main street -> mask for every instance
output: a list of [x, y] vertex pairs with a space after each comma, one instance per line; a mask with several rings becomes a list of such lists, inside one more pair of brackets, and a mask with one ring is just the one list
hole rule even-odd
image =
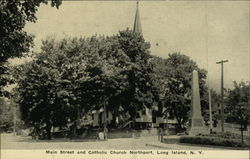
[[78, 140], [63, 139], [41, 140], [35, 140], [28, 136], [13, 136], [13, 134], [1, 134], [1, 149], [58, 149], [92, 149], [121, 150], [147, 150], [151, 149], [154, 150], [159, 149], [163, 150], [164, 149], [168, 150], [172, 149], [177, 150], [220, 150], [233, 149], [228, 147], [212, 146], [195, 145], [187, 144], [175, 144], [159, 143], [157, 136], [151, 136], [136, 138], [126, 138], [108, 139], [107, 141], [91, 140], [84, 140], [76, 139]]

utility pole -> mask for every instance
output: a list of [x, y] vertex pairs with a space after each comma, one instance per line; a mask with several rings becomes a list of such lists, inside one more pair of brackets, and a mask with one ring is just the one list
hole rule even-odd
[[242, 113], [242, 107], [244, 107], [243, 96], [243, 87], [240, 83], [240, 106], [239, 104], [240, 108], [240, 124], [241, 128], [240, 126], [241, 134], [241, 141], [242, 145], [244, 141], [243, 134], [243, 113], [242, 115], [243, 111]]
[[208, 91], [208, 95], [209, 111], [209, 115], [210, 129], [210, 133], [211, 135], [213, 131], [212, 128], [213, 128], [212, 123], [213, 119], [212, 121], [212, 113], [211, 98], [210, 83], [208, 82], [210, 82], [209, 78], [210, 74], [209, 76], [210, 72], [209, 74], [209, 68], [208, 64], [209, 66], [208, 60], [209, 62], [208, 57], [209, 57], [208, 52], [208, 29], [207, 31], [208, 22], [207, 17], [208, 19], [207, 10], [207, 2], [205, 2], [205, 12], [206, 28], [205, 27], [206, 31], [206, 36], [205, 41], [206, 39], [206, 50], [207, 66], [207, 79]]
[[12, 102], [11, 102], [13, 106], [14, 104], [13, 108], [13, 112], [14, 116], [12, 117], [14, 117], [13, 122], [13, 135], [16, 136], [16, 105]]
[[103, 111], [104, 115], [104, 140], [107, 140], [107, 112], [108, 114], [106, 104], [106, 99], [104, 96], [104, 113]]
[[223, 64], [229, 61], [227, 60], [222, 60], [218, 62], [215, 63], [217, 64], [221, 64], [221, 124], [222, 132], [224, 132], [224, 94], [223, 79]]
[[209, 84], [209, 77], [208, 80], [208, 91], [209, 105], [209, 115], [210, 129], [210, 134], [214, 133], [213, 132], [213, 128], [212, 123], [213, 122], [212, 117], [212, 112], [211, 99], [211, 94]]

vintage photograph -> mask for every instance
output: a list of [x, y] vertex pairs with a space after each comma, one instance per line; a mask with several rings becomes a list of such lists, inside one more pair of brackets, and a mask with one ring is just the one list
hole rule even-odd
[[116, 155], [128, 154], [136, 156], [138, 154], [149, 154], [153, 156], [171, 154], [185, 154], [190, 152], [180, 150], [219, 150], [228, 151], [228, 156], [232, 151], [248, 152], [250, 145], [250, 21], [250, 1], [182, 1], [132, 0], [128, 1], [116, 0], [110, 1], [74, 0], [0, 0], [0, 100], [0, 117], [1, 151], [3, 159], [8, 159], [7, 150], [45, 150], [44, 154], [69, 154], [78, 152], [83, 154]]

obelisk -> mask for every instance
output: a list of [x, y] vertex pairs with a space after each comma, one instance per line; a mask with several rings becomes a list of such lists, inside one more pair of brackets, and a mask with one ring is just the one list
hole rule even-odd
[[189, 135], [194, 136], [201, 133], [203, 134], [208, 132], [207, 131], [204, 125], [204, 121], [202, 116], [201, 113], [200, 97], [199, 86], [198, 72], [195, 69], [192, 73], [192, 91], [191, 108], [191, 127], [189, 131]]

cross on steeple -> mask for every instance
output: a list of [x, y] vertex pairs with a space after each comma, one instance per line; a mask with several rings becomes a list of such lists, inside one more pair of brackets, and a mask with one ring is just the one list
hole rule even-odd
[[133, 31], [142, 35], [142, 31], [140, 19], [139, 10], [139, 6], [138, 8], [139, 4], [139, 1], [137, 0], [136, 8], [136, 12], [135, 16], [134, 25]]

